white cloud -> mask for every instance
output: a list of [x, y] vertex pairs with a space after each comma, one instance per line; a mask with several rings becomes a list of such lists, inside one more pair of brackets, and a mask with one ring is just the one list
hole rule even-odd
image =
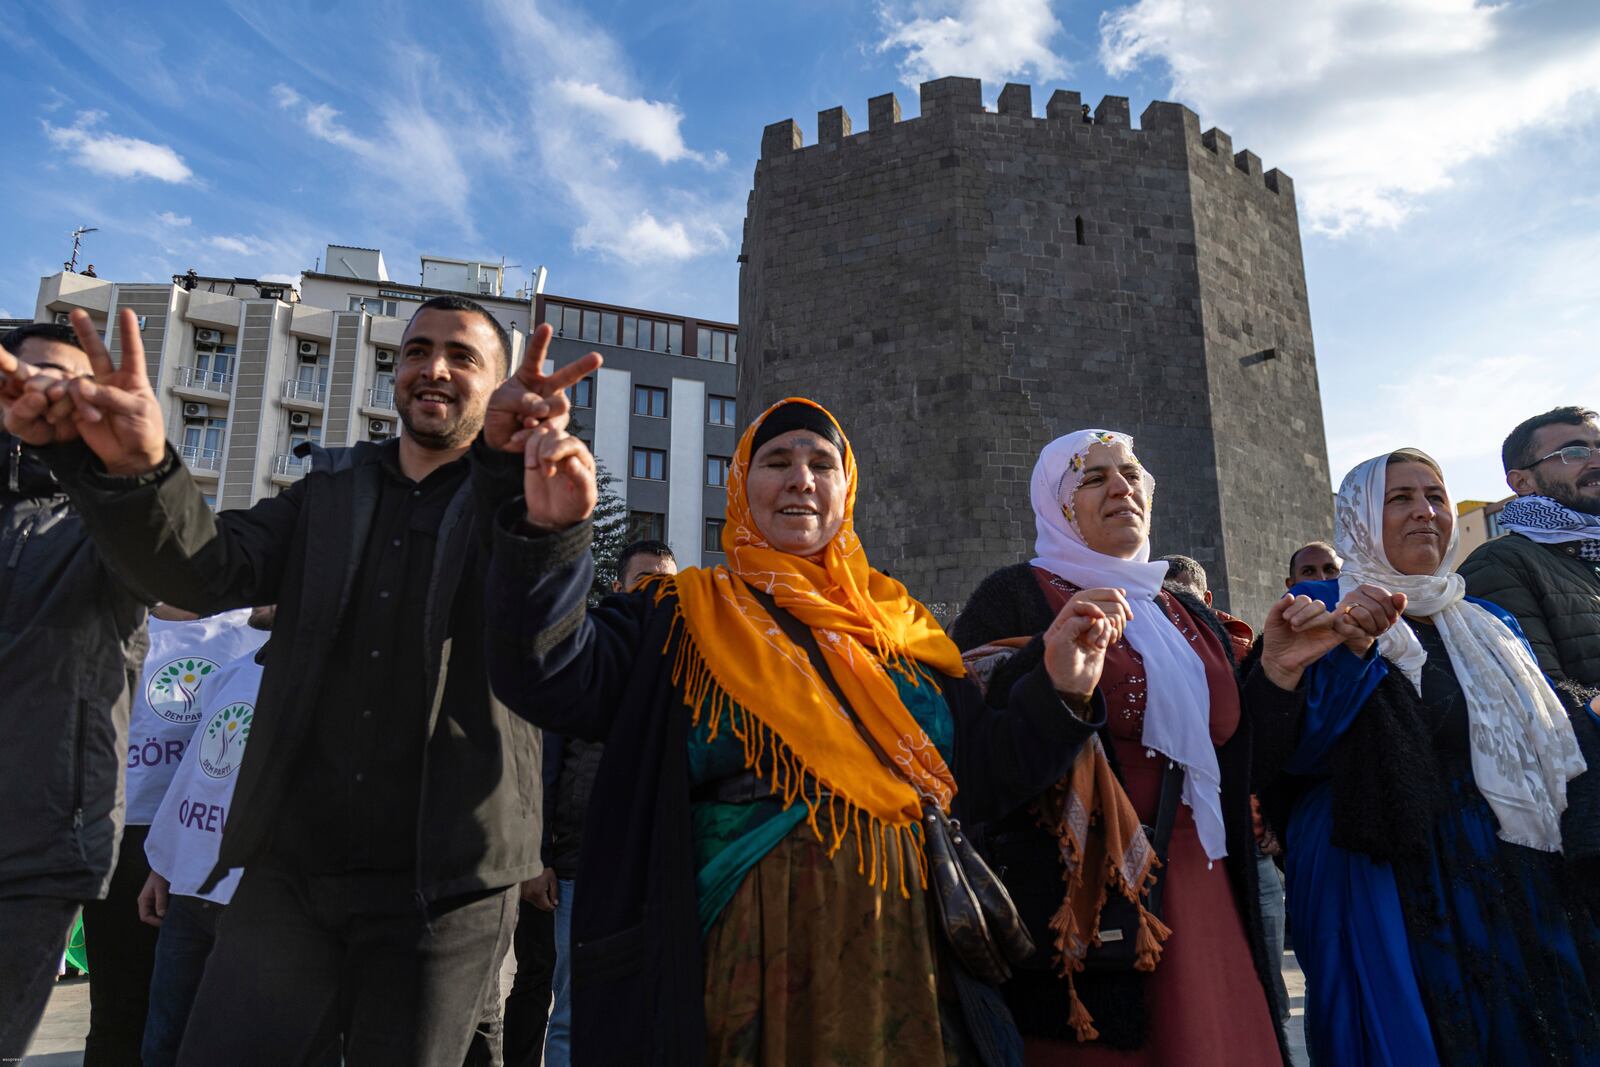
[[44, 122], [45, 134], [56, 147], [72, 152], [74, 161], [87, 169], [110, 177], [127, 178], [148, 177], [172, 183], [184, 183], [194, 176], [180, 155], [169, 146], [107, 132], [100, 132], [96, 128], [105, 117], [104, 112], [86, 111], [78, 113], [72, 127], [58, 127]]
[[171, 211], [165, 211], [160, 213], [156, 216], [157, 220], [167, 226], [175, 228], [180, 228], [189, 226], [193, 220], [187, 216], [180, 216]]
[[909, 3], [885, 4], [878, 9], [883, 36], [876, 48], [881, 52], [903, 52], [899, 65], [904, 84], [914, 86], [923, 81], [949, 76], [975, 77], [993, 85], [1025, 74], [1044, 81], [1065, 77], [1069, 65], [1051, 46], [1062, 33], [1062, 26], [1051, 10], [1050, 0], [913, 0]]
[[438, 205], [469, 230], [472, 186], [459, 152], [483, 146], [491, 140], [470, 123], [451, 123], [448, 129], [418, 97], [392, 96], [382, 103], [380, 124], [369, 134], [355, 132], [341, 120], [341, 112], [328, 103], [309, 100], [290, 87], [279, 84], [272, 91], [279, 108], [296, 113], [301, 124], [316, 139], [355, 154], [370, 171], [411, 201]]
[[609, 137], [655, 156], [661, 163], [671, 163], [685, 158], [705, 162], [705, 157], [687, 148], [681, 135], [682, 112], [673, 104], [615, 95], [592, 83], [561, 79], [554, 83], [557, 95], [568, 104], [592, 115], [602, 123], [598, 130]]
[[255, 238], [245, 238], [222, 235], [217, 235], [206, 238], [206, 243], [219, 250], [242, 256], [248, 256], [260, 250], [261, 242]]
[[1170, 75], [1170, 94], [1202, 111], [1202, 123], [1228, 129], [1238, 149], [1255, 145], [1269, 166], [1277, 165], [1295, 178], [1303, 212], [1313, 228], [1330, 233], [1396, 225], [1427, 195], [1449, 186], [1465, 163], [1503, 151], [1520, 132], [1592, 121], [1600, 112], [1600, 23], [1580, 16], [1581, 26], [1559, 26], [1549, 6], [1493, 4], [1470, 0], [1323, 0], [1315, 4], [1285, 4], [1275, 0], [1139, 0], [1101, 17], [1100, 60], [1111, 75], [1125, 76], [1149, 61], [1164, 64]]
[[[630, 83], [628, 57], [613, 38], [576, 9], [540, 0], [488, 0], [488, 14], [507, 67], [519, 80], [529, 134], [516, 140], [525, 145], [552, 196], [571, 210], [573, 247], [631, 266], [683, 261], [727, 250], [743, 212], [744, 185], [730, 177], [709, 190], [702, 170], [685, 182], [672, 167], [687, 161], [715, 170], [727, 159], [721, 152], [699, 152], [685, 143], [682, 133], [683, 114], [675, 104], [651, 100]], [[653, 158], [623, 164], [606, 149], [620, 143]], [[529, 70], [527, 55], [539, 55], [540, 67]]]

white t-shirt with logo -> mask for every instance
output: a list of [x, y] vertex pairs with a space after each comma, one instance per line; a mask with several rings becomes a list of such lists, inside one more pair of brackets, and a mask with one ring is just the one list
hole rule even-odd
[[144, 848], [151, 868], [170, 882], [170, 893], [194, 896], [227, 905], [243, 871], [235, 868], [205, 895], [197, 891], [216, 863], [237, 774], [249, 738], [262, 671], [251, 652], [220, 668], [206, 683], [203, 712], [151, 824]]
[[150, 649], [131, 710], [126, 771], [126, 822], [130, 825], [149, 825], [198, 722], [207, 688], [221, 666], [260, 647], [269, 634], [246, 626], [251, 609], [245, 608], [190, 622], [167, 622], [151, 618], [149, 625]]

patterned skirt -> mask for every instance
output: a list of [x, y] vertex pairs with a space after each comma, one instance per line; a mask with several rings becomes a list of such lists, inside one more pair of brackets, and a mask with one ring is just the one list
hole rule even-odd
[[977, 1063], [965, 1034], [954, 989], [941, 977], [926, 892], [912, 881], [909, 900], [901, 897], [897, 886], [885, 893], [871, 887], [857, 868], [856, 852], [848, 842], [832, 858], [806, 825], [801, 823], [751, 869], [705, 939], [705, 1003], [708, 1064], [747, 1067], [808, 1067], [819, 1064], [853, 1067], [914, 1063], [928, 1067]]

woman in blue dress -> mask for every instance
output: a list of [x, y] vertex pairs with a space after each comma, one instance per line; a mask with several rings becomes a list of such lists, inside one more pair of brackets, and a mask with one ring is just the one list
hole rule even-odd
[[1452, 504], [1437, 464], [1423, 452], [1405, 449], [1364, 462], [1345, 477], [1336, 504], [1337, 548], [1348, 564], [1338, 582], [1304, 583], [1275, 605], [1266, 622], [1259, 671], [1245, 690], [1258, 735], [1257, 783], [1286, 815], [1288, 904], [1297, 955], [1306, 973], [1306, 1040], [1315, 1065], [1600, 1064], [1600, 1022], [1590, 984], [1600, 977], [1600, 936], [1580, 902], [1560, 851], [1567, 782], [1585, 770], [1568, 710], [1540, 673], [1513, 618], [1493, 605], [1467, 597], [1455, 569], [1458, 541]]

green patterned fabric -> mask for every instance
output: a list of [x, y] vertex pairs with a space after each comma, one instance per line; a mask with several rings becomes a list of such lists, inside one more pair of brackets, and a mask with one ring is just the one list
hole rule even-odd
[[[808, 816], [805, 804], [799, 800], [786, 811], [777, 799], [749, 803], [695, 802], [692, 806], [693, 833], [697, 852], [697, 885], [702, 936], [707, 935], [749, 871], [764, 856]], [[691, 784], [696, 787], [736, 776], [744, 771], [744, 746], [729, 727], [726, 713], [714, 741], [710, 736], [708, 712], [703, 708], [699, 723], [691, 729], [688, 754]], [[934, 674], [915, 664], [916, 682], [896, 671], [892, 674], [905, 706], [929, 736], [947, 763], [950, 759], [955, 726]]]

